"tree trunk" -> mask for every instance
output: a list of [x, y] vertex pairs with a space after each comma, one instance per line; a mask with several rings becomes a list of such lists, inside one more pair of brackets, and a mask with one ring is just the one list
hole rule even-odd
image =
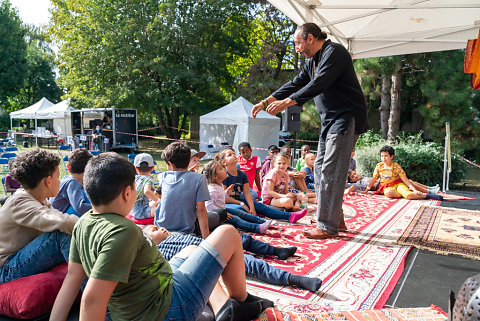
[[395, 139], [399, 133], [400, 121], [401, 101], [402, 79], [402, 72], [400, 68], [392, 75], [391, 96], [391, 102], [390, 115], [388, 123], [389, 127], [388, 134], [388, 139], [391, 140]]
[[379, 108], [382, 136], [385, 141], [388, 137], [388, 132], [389, 128], [388, 123], [390, 111], [391, 96], [390, 92], [391, 88], [391, 81], [390, 77], [382, 76], [381, 99], [381, 103]]

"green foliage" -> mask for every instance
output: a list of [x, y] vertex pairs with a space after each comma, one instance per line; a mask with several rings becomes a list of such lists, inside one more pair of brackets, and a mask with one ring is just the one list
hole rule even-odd
[[296, 74], [296, 72], [291, 72], [297, 68], [297, 61], [298, 55], [294, 53], [293, 36], [296, 26], [293, 22], [270, 4], [266, 3], [259, 3], [252, 11], [253, 19], [248, 30], [248, 41], [250, 45], [248, 52], [242, 56], [234, 56], [233, 63], [228, 66], [230, 73], [235, 77], [236, 83], [236, 87], [233, 95], [237, 97], [242, 96], [252, 102], [256, 102], [268, 96]]
[[24, 38], [24, 30], [21, 26], [21, 22], [16, 11], [8, 0], [0, 0], [0, 105], [4, 105], [7, 98], [18, 91], [22, 87], [27, 69], [26, 58], [26, 44]]
[[371, 146], [379, 144], [383, 142], [384, 143], [385, 142], [382, 137], [382, 135], [372, 130], [370, 130], [365, 133], [359, 136], [359, 137], [356, 144], [356, 148], [370, 147]]
[[[301, 131], [297, 135], [297, 139], [318, 141], [319, 135], [321, 128], [321, 118], [319, 115], [313, 102], [309, 102], [304, 105], [300, 116], [301, 118]], [[297, 142], [297, 148], [301, 148], [301, 146], [306, 144], [310, 145], [311, 149], [316, 150], [318, 145], [317, 143], [313, 143]]]
[[469, 75], [463, 73], [463, 64], [464, 52], [460, 50], [446, 52], [425, 54], [426, 63], [426, 71], [422, 76], [420, 86], [421, 91], [426, 99], [426, 104], [423, 105], [420, 110], [421, 115], [426, 118], [432, 128], [431, 135], [435, 141], [440, 141], [444, 139], [445, 133], [445, 122], [450, 122], [452, 136], [455, 140], [459, 141], [464, 149], [477, 149], [480, 145], [480, 125], [477, 119], [480, 115], [479, 110], [473, 107], [473, 101], [474, 91], [470, 86]]
[[81, 2], [70, 0], [53, 0], [51, 34], [60, 44], [60, 66], [61, 82], [67, 89], [73, 103], [80, 107], [133, 107], [157, 117], [159, 124], [168, 136], [178, 138], [182, 133], [171, 128], [185, 128], [190, 115], [204, 113], [217, 108], [226, 102], [224, 92], [233, 90], [234, 80], [227, 69], [227, 65], [233, 63], [232, 57], [243, 55], [248, 44], [246, 32], [249, 20], [248, 11], [250, 4], [239, 0], [205, 0], [201, 1], [185, 0], [176, 1], [172, 0], [126, 0], [104, 1], [86, 0]]
[[[395, 160], [405, 170], [407, 177], [422, 184], [429, 185], [441, 184], [443, 178], [444, 148], [436, 143], [430, 142], [422, 142], [421, 133], [413, 136], [406, 136], [400, 137], [399, 142], [393, 145], [395, 149]], [[358, 172], [367, 177], [371, 176], [377, 163], [380, 162], [379, 152], [382, 147], [389, 144], [382, 140], [376, 141], [372, 141], [368, 144], [357, 146], [355, 156]], [[450, 174], [450, 182], [454, 183], [459, 181], [464, 178], [465, 168], [465, 163], [460, 159], [452, 154], [452, 171]], [[372, 136], [368, 132], [366, 136]], [[365, 139], [361, 137], [360, 141]]]
[[[479, 151], [480, 142], [480, 124], [478, 120], [480, 116], [480, 93], [470, 88], [469, 76], [463, 73], [464, 50], [447, 51], [377, 58], [360, 59], [355, 62], [355, 66], [360, 78], [361, 84], [366, 96], [369, 112], [376, 110], [380, 104], [381, 75], [391, 76], [396, 67], [402, 70], [401, 117], [401, 124], [415, 122], [420, 127], [425, 128], [429, 138], [442, 145], [445, 135], [445, 122], [450, 122], [452, 136], [463, 150]], [[423, 119], [413, 119], [412, 110], [418, 110]], [[371, 124], [374, 128], [379, 128], [379, 124]]]
[[0, 115], [0, 131], [1, 131], [5, 132], [10, 129], [10, 118], [8, 114], [5, 113]]
[[23, 87], [9, 97], [5, 109], [10, 112], [24, 108], [33, 104], [44, 97], [55, 103], [59, 101], [63, 93], [56, 83], [55, 76], [54, 54], [47, 42], [45, 35], [40, 29], [33, 26], [25, 26], [27, 48], [26, 49], [26, 56], [27, 68], [25, 72], [25, 78]]

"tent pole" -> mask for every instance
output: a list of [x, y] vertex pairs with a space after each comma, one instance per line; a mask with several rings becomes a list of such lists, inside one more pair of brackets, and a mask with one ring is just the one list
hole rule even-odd
[[35, 116], [35, 137], [36, 147], [38, 147], [38, 138], [37, 123], [37, 119]]

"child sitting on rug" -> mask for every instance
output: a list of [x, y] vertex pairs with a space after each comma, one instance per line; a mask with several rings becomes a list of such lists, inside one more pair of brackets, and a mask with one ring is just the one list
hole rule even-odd
[[296, 208], [300, 208], [301, 204], [300, 203], [301, 195], [289, 192], [288, 189], [288, 185], [289, 177], [287, 172], [289, 157], [283, 153], [278, 153], [273, 160], [273, 167], [265, 177], [262, 192], [262, 199], [264, 204], [271, 205], [288, 209]]
[[11, 174], [23, 187], [17, 190], [0, 209], [0, 284], [27, 276], [45, 272], [61, 263], [68, 262], [71, 234], [78, 217], [74, 215], [68, 215], [51, 207], [47, 197], [54, 197], [58, 192], [60, 183], [59, 176], [59, 167], [60, 159], [55, 153], [37, 148], [20, 153], [12, 163]]
[[[159, 198], [155, 195], [153, 187], [154, 185], [154, 180], [150, 175], [154, 168], [154, 161], [151, 155], [147, 153], [142, 153], [135, 156], [134, 163], [135, 168], [138, 175], [135, 176], [135, 187], [137, 195], [137, 199], [131, 212], [130, 215], [136, 219], [145, 219], [154, 217], [156, 208], [159, 202]], [[151, 199], [155, 203], [150, 203]]]
[[274, 156], [280, 152], [280, 150], [278, 146], [274, 145], [270, 145], [268, 148], [268, 154], [262, 164], [261, 177], [261, 183], [263, 187], [263, 181], [266, 174], [270, 171], [271, 167], [271, 162]]
[[[352, 170], [348, 172], [346, 188], [345, 190], [345, 194], [349, 194], [355, 192], [364, 192], [367, 187], [369, 182], [372, 178], [363, 177], [359, 174], [358, 174], [356, 170]], [[409, 179], [410, 183], [419, 191], [428, 194], [439, 194], [439, 187], [437, 186], [430, 187]], [[378, 189], [379, 181], [369, 190], [371, 191], [375, 191]]]
[[[314, 292], [318, 290], [322, 283], [322, 279], [307, 277], [287, 272], [277, 268], [260, 259], [255, 258], [252, 255], [244, 254], [245, 272], [247, 276], [254, 277], [264, 282], [271, 284], [285, 286], [296, 286]], [[143, 228], [144, 232], [151, 236], [158, 246], [159, 250], [165, 258], [167, 260], [187, 246], [200, 244], [202, 239], [194, 236], [177, 233], [170, 233], [165, 229], [150, 225]], [[273, 246], [267, 243], [254, 239], [253, 236], [241, 234], [243, 250], [256, 254], [271, 256], [277, 256], [279, 259], [284, 260], [294, 255], [296, 251], [297, 247], [282, 248]]]
[[[233, 185], [231, 185], [225, 190], [222, 183], [228, 176], [226, 170], [220, 162], [213, 160], [205, 165], [203, 172], [207, 181], [211, 199], [206, 202], [206, 207], [209, 212], [220, 208], [225, 209], [225, 197], [233, 190]], [[266, 220], [257, 216], [249, 214], [245, 209], [228, 208], [227, 211], [227, 218], [226, 223], [232, 224], [234, 226], [245, 231], [250, 232], [264, 234], [272, 222], [272, 220]]]
[[302, 171], [303, 169], [306, 165], [306, 161], [305, 156], [310, 153], [310, 146], [308, 145], [302, 145], [301, 150], [301, 157], [297, 160], [295, 168], [298, 171]]
[[[235, 152], [232, 148], [227, 148], [219, 152], [214, 159], [220, 161], [227, 171], [228, 177], [222, 182], [224, 186], [228, 187], [233, 184], [232, 195], [226, 196], [226, 208], [244, 209], [249, 213], [253, 215], [260, 214], [273, 219], [278, 219], [287, 220], [293, 224], [306, 215], [307, 209], [296, 212], [285, 212], [275, 209], [264, 204], [253, 200], [251, 196], [246, 174], [237, 169], [237, 160]], [[244, 196], [242, 199], [242, 191]]]
[[[306, 172], [302, 171], [298, 171], [292, 167], [288, 165], [287, 171], [289, 178], [289, 191], [296, 194], [300, 192], [306, 193], [310, 203], [316, 203], [316, 196], [314, 192], [310, 191], [307, 187], [305, 182]], [[286, 145], [282, 147], [281, 153], [282, 153], [288, 156], [289, 160], [288, 164], [292, 163], [291, 162], [291, 147]]]
[[304, 156], [305, 158], [305, 165], [302, 169], [302, 171], [306, 172], [305, 183], [308, 189], [314, 191], [315, 189], [314, 176], [314, 165], [316, 157], [314, 153], [309, 153]]
[[207, 154], [204, 152], [198, 152], [194, 149], [191, 149], [191, 153], [190, 160], [188, 166], [188, 170], [194, 172], [198, 172], [201, 166], [200, 159], [204, 157]]
[[238, 145], [239, 155], [237, 161], [241, 171], [246, 174], [249, 182], [250, 191], [254, 200], [258, 200], [258, 193], [254, 189], [254, 183], [257, 189], [261, 189], [261, 185], [260, 172], [262, 168], [261, 159], [257, 156], [252, 156], [252, 150], [251, 145], [247, 142], [243, 142]]
[[[134, 183], [136, 172], [134, 166], [126, 159], [115, 153], [104, 153], [90, 160], [85, 171], [85, 189], [94, 209], [83, 216], [74, 229], [71, 242], [68, 273], [57, 297], [49, 320], [65, 320], [82, 284], [88, 275], [88, 279], [81, 299], [80, 320], [103, 320], [107, 310], [107, 304], [113, 320], [195, 320], [203, 310], [209, 298], [218, 320], [249, 320], [256, 317], [263, 309], [263, 299], [247, 294], [245, 282], [245, 272], [241, 239], [237, 231], [232, 227], [227, 225], [220, 227], [197, 247], [186, 248], [168, 262], [164, 258], [159, 252], [155, 243], [132, 222], [125, 218], [133, 207], [137, 197]], [[215, 290], [220, 274], [229, 292], [230, 298], [211, 295]], [[183, 166], [186, 171], [190, 152], [188, 147], [186, 160]]]
[[50, 200], [52, 207], [65, 213], [80, 216], [89, 211], [92, 207], [88, 199], [85, 197], [83, 185], [84, 170], [88, 162], [93, 156], [87, 149], [81, 148], [73, 151], [68, 158], [68, 163], [67, 167], [70, 175], [64, 177], [60, 182], [60, 186], [58, 194], [54, 197], [51, 197]]
[[195, 223], [198, 219], [198, 228], [202, 238], [206, 238], [209, 234], [209, 229], [208, 214], [205, 205], [205, 201], [210, 200], [210, 196], [205, 178], [202, 174], [189, 171], [188, 166], [190, 161], [191, 151], [190, 147], [183, 143], [175, 142], [168, 145], [162, 153], [162, 158], [167, 164], [168, 170], [158, 175], [159, 184], [162, 196], [158, 207], [155, 213], [155, 225], [165, 228], [173, 232], [191, 233], [195, 233]]
[[443, 197], [439, 195], [423, 193], [418, 190], [407, 177], [405, 173], [399, 164], [393, 161], [395, 154], [395, 150], [390, 146], [383, 146], [380, 151], [380, 155], [382, 162], [378, 163], [374, 171], [373, 176], [369, 182], [365, 192], [369, 192], [375, 184], [378, 178], [380, 178], [380, 185], [375, 193], [383, 193], [386, 197], [393, 198], [403, 198], [411, 200], [422, 199], [430, 199], [443, 200]]

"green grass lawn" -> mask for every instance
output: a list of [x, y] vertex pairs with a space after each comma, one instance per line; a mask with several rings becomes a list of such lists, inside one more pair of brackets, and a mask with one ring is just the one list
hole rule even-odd
[[[157, 163], [157, 166], [160, 171], [166, 171], [167, 167], [165, 163], [161, 158], [161, 154], [163, 150], [171, 141], [161, 139], [159, 140], [149, 139], [139, 141], [140, 148], [138, 149], [138, 153], [143, 152], [151, 154], [154, 159]], [[480, 169], [471, 165], [467, 165], [467, 168], [465, 178], [459, 183], [450, 184], [450, 189], [453, 190], [480, 191]], [[51, 146], [49, 148], [46, 146], [41, 147], [58, 153], [61, 158], [69, 152], [61, 151], [61, 155], [55, 146]], [[61, 160], [59, 168], [60, 170], [60, 179], [68, 174]], [[31, 148], [25, 148], [19, 144], [18, 147], [18, 153]], [[129, 151], [119, 151], [119, 154], [127, 158]], [[0, 187], [0, 197], [5, 195], [4, 189]], [[208, 160], [201, 160], [202, 166], [208, 162]], [[198, 149], [198, 145], [189, 145], [193, 148]], [[154, 180], [157, 180], [156, 176]]]
[[[157, 163], [157, 169], [163, 172], [167, 170], [166, 164], [161, 158], [161, 154], [163, 150], [169, 143], [169, 141], [163, 140], [151, 140], [140, 140], [139, 143], [140, 147], [137, 152], [138, 153], [143, 152], [151, 154], [153, 158]], [[58, 153], [60, 158], [63, 158], [64, 155], [68, 155], [70, 153], [67, 151], [58, 151], [57, 147], [53, 146], [48, 147], [46, 145], [41, 148], [48, 150]], [[62, 161], [60, 161], [59, 169], [60, 171], [60, 179], [68, 174]], [[17, 154], [23, 151], [27, 150], [32, 148], [26, 148], [20, 145], [22, 144], [17, 144], [18, 151]], [[118, 151], [118, 153], [126, 158], [128, 157], [129, 151]], [[5, 192], [3, 188], [0, 188], [0, 196], [4, 196]], [[201, 161], [202, 166], [208, 162], [208, 160], [203, 160], [205, 161]], [[198, 146], [190, 145], [193, 149], [194, 148], [198, 150]], [[157, 181], [157, 178], [155, 174], [155, 181]]]

